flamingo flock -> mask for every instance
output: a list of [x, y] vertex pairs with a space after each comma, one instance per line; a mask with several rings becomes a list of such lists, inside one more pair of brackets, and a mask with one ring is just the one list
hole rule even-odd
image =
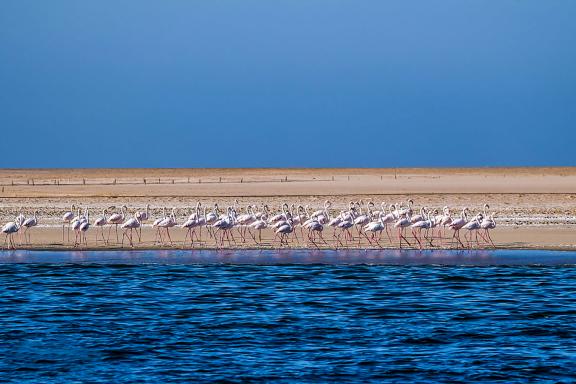
[[[225, 247], [297, 246], [326, 247], [338, 249], [367, 247], [380, 248], [468, 248], [495, 247], [490, 231], [496, 228], [495, 213], [491, 212], [488, 203], [474, 214], [467, 206], [455, 214], [447, 205], [441, 208], [422, 207], [415, 209], [413, 199], [388, 205], [383, 202], [377, 208], [373, 202], [352, 201], [343, 209], [335, 209], [328, 199], [319, 209], [313, 210], [308, 206], [283, 203], [277, 210], [273, 210], [266, 204], [249, 204], [240, 208], [238, 201], [222, 210], [217, 204], [204, 207], [200, 201], [192, 208], [186, 209], [189, 215], [182, 215], [182, 209], [162, 207], [162, 214], [151, 223], [155, 236], [153, 245], [166, 247], [180, 245], [186, 248], [213, 246], [220, 248]], [[63, 213], [60, 219], [62, 226], [62, 244], [77, 247], [89, 247], [88, 234], [94, 231], [93, 244], [134, 247], [138, 244], [143, 244], [142, 228], [153, 219], [150, 204], [142, 209], [130, 209], [126, 206], [105, 208], [91, 223], [89, 209], [72, 205], [70, 210]], [[31, 244], [31, 229], [38, 226], [40, 212], [36, 211], [28, 218], [22, 213], [1, 228], [5, 236], [4, 246], [13, 249], [21, 245]], [[273, 235], [272, 240], [263, 240], [263, 232]], [[75, 235], [72, 242], [70, 232]]]

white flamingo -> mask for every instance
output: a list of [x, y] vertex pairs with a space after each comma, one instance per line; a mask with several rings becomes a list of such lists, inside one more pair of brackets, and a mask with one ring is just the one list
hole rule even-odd
[[260, 218], [250, 225], [252, 229], [257, 230], [259, 239], [260, 240], [256, 241], [255, 235], [253, 235], [254, 241], [261, 245], [262, 241], [261, 231], [264, 229], [268, 227], [267, 216], [263, 214]]
[[388, 228], [389, 223], [391, 225], [397, 221], [398, 217], [395, 216], [394, 211], [396, 211], [396, 208], [394, 204], [390, 204], [389, 209], [389, 213], [381, 217], [381, 221], [384, 225], [384, 229], [391, 244], [393, 242], [392, 237]]
[[[29, 229], [38, 225], [38, 220], [37, 216], [39, 212], [35, 211], [33, 216], [27, 219], [22, 223], [21, 227], [24, 227], [24, 231], [23, 236], [24, 234], [24, 240], [28, 242], [29, 243], [31, 242], [30, 238], [30, 234], [28, 232]], [[28, 235], [28, 240], [26, 236], [26, 235]]]
[[119, 243], [118, 225], [122, 224], [125, 220], [126, 217], [127, 207], [125, 204], [121, 209], [120, 213], [114, 213], [108, 217], [107, 222], [110, 225], [108, 235], [108, 243], [112, 226], [113, 224], [115, 227], [117, 239], [117, 243]]
[[427, 211], [423, 209], [422, 213], [423, 215], [422, 220], [417, 221], [410, 225], [413, 236], [419, 244], [419, 248], [422, 249], [423, 247], [422, 231], [423, 229], [427, 231], [433, 227], [433, 219], [431, 219]]
[[408, 246], [411, 246], [410, 242], [407, 240], [405, 234], [406, 228], [410, 226], [411, 224], [410, 214], [411, 210], [406, 210], [406, 213], [405, 213], [395, 222], [394, 227], [398, 229], [399, 248], [402, 248], [402, 239], [406, 242]]
[[444, 206], [442, 210], [442, 214], [436, 216], [435, 221], [438, 227], [438, 237], [440, 240], [440, 245], [442, 248], [443, 244], [443, 241], [445, 236], [446, 228], [447, 227], [452, 223], [452, 218], [450, 214], [450, 210], [448, 206]]
[[169, 231], [169, 229], [177, 225], [175, 214], [176, 208], [173, 208], [171, 214], [167, 217], [160, 221], [157, 225], [160, 231], [163, 227], [166, 231], [166, 234], [169, 240], [171, 245], [173, 244]]
[[224, 242], [224, 236], [228, 241], [229, 246], [231, 246], [231, 241], [236, 242], [231, 231], [234, 226], [235, 212], [233, 208], [229, 207], [227, 211], [227, 215], [226, 215], [215, 222], [212, 226], [221, 232], [220, 246], [222, 247]]
[[478, 247], [480, 246], [478, 238], [478, 231], [481, 227], [481, 223], [483, 219], [483, 215], [480, 213], [462, 227], [464, 229], [468, 231], [464, 236], [468, 242], [468, 246], [471, 250], [472, 246], [472, 233], [474, 233], [476, 242]]
[[143, 211], [137, 211], [135, 215], [135, 216], [140, 224], [138, 228], [138, 234], [139, 240], [141, 243], [142, 233], [142, 228], [143, 224], [147, 222], [150, 218], [150, 204], [147, 204], [145, 210]]
[[[130, 246], [134, 249], [133, 236], [133, 231], [141, 228], [141, 224], [138, 213], [137, 213], [133, 216], [135, 217], [130, 218], [124, 222], [121, 226], [121, 230], [123, 228], [122, 241], [121, 245], [123, 246], [124, 238], [126, 237], [129, 241]], [[129, 230], [129, 234], [128, 236], [128, 232]]]
[[336, 239], [339, 244], [343, 247], [344, 247], [344, 245], [340, 239], [341, 235], [343, 234], [345, 235], [345, 239], [346, 245], [347, 246], [349, 241], [353, 241], [353, 236], [350, 230], [354, 225], [354, 216], [351, 212], [350, 214], [343, 218], [343, 220], [338, 224], [338, 228], [342, 229], [341, 230]]
[[280, 235], [280, 246], [284, 245], [282, 244], [288, 245], [288, 235], [293, 232], [294, 228], [292, 224], [291, 219], [289, 219], [286, 223], [278, 228], [275, 232], [276, 236]]
[[448, 226], [448, 227], [454, 231], [454, 233], [452, 237], [453, 241], [455, 238], [459, 244], [463, 247], [465, 247], [460, 238], [459, 232], [462, 228], [468, 221], [467, 217], [469, 209], [466, 207], [462, 210], [460, 218], [454, 219], [453, 218]]
[[75, 205], [71, 205], [71, 210], [64, 213], [62, 217], [62, 243], [64, 243], [64, 233], [65, 225], [68, 229], [68, 235], [67, 237], [69, 243], [70, 239], [70, 224], [71, 222], [74, 218]]
[[162, 209], [162, 216], [158, 218], [153, 222], [152, 227], [156, 229], [156, 233], [154, 243], [155, 244], [163, 243], [163, 240], [160, 227], [158, 225], [167, 217], [166, 214], [166, 209], [164, 206]]
[[254, 214], [252, 206], [248, 204], [245, 214], [242, 214], [237, 217], [236, 221], [239, 226], [238, 228], [238, 232], [242, 238], [242, 242], [245, 243], [246, 241], [246, 231], [249, 231], [250, 225], [257, 220], [256, 215]]
[[107, 223], [107, 209], [103, 209], [102, 214], [101, 216], [95, 219], [94, 224], [97, 228], [100, 228], [100, 231], [97, 230], [96, 237], [96, 242], [97, 244], [99, 239], [98, 237], [98, 233], [100, 233], [102, 238], [102, 241], [107, 245], [107, 241], [104, 236], [104, 227]]
[[[379, 241], [379, 235], [376, 239], [376, 234], [381, 235], [382, 231], [386, 228], [386, 224], [383, 221], [384, 214], [383, 211], [380, 211], [378, 220], [371, 222], [364, 226], [363, 230], [366, 238], [370, 244], [374, 245], [373, 241], [381, 248]], [[366, 235], [367, 231], [371, 233], [371, 239]]]
[[77, 215], [72, 221], [70, 225], [71, 229], [73, 230], [75, 234], [74, 247], [76, 247], [81, 243], [82, 237], [80, 232], [80, 228], [82, 224], [86, 221], [86, 217], [85, 216], [81, 214], [81, 210], [79, 208], [77, 214]]
[[[197, 205], [196, 209], [196, 213], [192, 214], [180, 227], [187, 229], [186, 235], [184, 241], [185, 244], [189, 235], [190, 239], [190, 245], [193, 246], [193, 238], [195, 234], [195, 230], [198, 226], [201, 231], [201, 226], [205, 224], [205, 220], [199, 215], [199, 209], [200, 205]], [[200, 241], [200, 238], [196, 235], [197, 240]]]
[[318, 246], [315, 241], [316, 233], [320, 239], [327, 245], [327, 243], [324, 239], [322, 235], [323, 229], [324, 229], [324, 225], [320, 222], [320, 218], [319, 215], [316, 219], [305, 226], [308, 230], [308, 238], [310, 242], [312, 242], [318, 249]]
[[80, 240], [80, 244], [84, 243], [84, 244], [87, 248], [87, 239], [86, 232], [89, 230], [90, 226], [90, 220], [89, 211], [90, 210], [86, 209], [86, 216], [85, 220], [82, 221], [79, 228]]
[[484, 232], [483, 236], [482, 236], [484, 240], [488, 243], [489, 242], [495, 249], [495, 245], [490, 235], [489, 231], [496, 228], [496, 223], [494, 218], [496, 214], [495, 213], [489, 215], [485, 217], [481, 223], [481, 228]]
[[20, 227], [18, 223], [16, 222], [7, 222], [2, 228], [2, 232], [6, 235], [4, 244], [4, 248], [8, 243], [8, 248], [11, 249], [15, 249], [15, 244], [13, 239], [13, 235], [19, 231]]

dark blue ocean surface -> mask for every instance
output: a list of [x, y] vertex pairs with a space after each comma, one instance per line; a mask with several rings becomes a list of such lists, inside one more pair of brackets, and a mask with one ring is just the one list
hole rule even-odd
[[[188, 253], [90, 253], [74, 263], [53, 261], [81, 257], [77, 254], [20, 252], [0, 253], [0, 381], [17, 383], [84, 382], [105, 383], [226, 382], [466, 382], [524, 382], [529, 381], [572, 382], [576, 375], [576, 253], [534, 253], [519, 251], [468, 256], [468, 263], [457, 263], [465, 255], [453, 253], [438, 255], [443, 264], [471, 264], [482, 255], [480, 265], [415, 265], [414, 258], [431, 258], [430, 254], [404, 254], [391, 256], [407, 265], [327, 263], [346, 256], [324, 253], [326, 264], [320, 264], [322, 254], [316, 254], [314, 264], [268, 265], [247, 262], [263, 253], [212, 253], [215, 261], [222, 257], [241, 259], [247, 263], [227, 264], [200, 263]], [[288, 260], [307, 260], [306, 251], [284, 252]], [[44, 257], [49, 263], [28, 263]], [[488, 257], [495, 265], [485, 265]]]

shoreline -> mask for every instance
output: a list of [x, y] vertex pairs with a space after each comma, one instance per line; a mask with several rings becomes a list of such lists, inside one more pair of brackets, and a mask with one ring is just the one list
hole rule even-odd
[[547, 251], [570, 252], [576, 252], [576, 247], [563, 247], [559, 246], [545, 247], [505, 247], [465, 248], [426, 248], [422, 249], [406, 247], [407, 248], [400, 248], [384, 247], [380, 248], [368, 247], [351, 247], [341, 248], [321, 247], [317, 248], [311, 247], [263, 247], [259, 248], [247, 247], [243, 248], [225, 247], [221, 248], [213, 247], [194, 248], [172, 247], [162, 247], [164, 246], [152, 247], [147, 246], [131, 248], [121, 247], [91, 247], [85, 248], [63, 247], [42, 247], [20, 247], [13, 249], [0, 248], [0, 253], [23, 251], [54, 252], [113, 252], [166, 251], [237, 251], [241, 252], [246, 251], [254, 252], [261, 251], [333, 251], [337, 252], [358, 251], [380, 251], [384, 252], [389, 251], [433, 252], [441, 252], [445, 251], [456, 252], [463, 252], [504, 251]]

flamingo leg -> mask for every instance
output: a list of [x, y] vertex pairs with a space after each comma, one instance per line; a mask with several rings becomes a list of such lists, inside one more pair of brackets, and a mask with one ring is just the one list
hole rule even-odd
[[173, 243], [171, 239], [171, 237], [169, 233], [169, 229], [167, 226], [166, 231], [166, 232], [170, 242], [170, 245], [174, 244]]
[[492, 247], [496, 248], [495, 247], [495, 245], [492, 239], [488, 229], [486, 229], [486, 234], [492, 245]]
[[[371, 240], [368, 236], [366, 232], [364, 232], [362, 233], [370, 245], [374, 245], [373, 244]], [[374, 237], [374, 233], [373, 232], [371, 236]], [[360, 245], [360, 241], [359, 239], [359, 243]]]
[[420, 240], [416, 234], [415, 230], [413, 228], [412, 231], [411, 230], [413, 236], [418, 243], [419, 245], [419, 249], [422, 249], [422, 244]]
[[335, 237], [336, 241], [336, 249], [338, 249], [338, 244], [340, 244], [343, 248], [344, 246], [340, 239], [340, 235], [338, 235]]
[[383, 248], [380, 242], [382, 234], [382, 231], [380, 231], [378, 238], [375, 238], [375, 241], [379, 248]]
[[387, 236], [391, 244], [393, 242], [391, 236], [388, 226], [389, 225], [385, 225], [385, 228]]
[[458, 242], [462, 247], [463, 248], [465, 248], [465, 246], [463, 242], [461, 240], [459, 231], [461, 230], [456, 230], [454, 235], [456, 238], [456, 239]]
[[405, 228], [401, 227], [400, 229], [399, 227], [399, 232], [398, 232], [400, 243], [400, 249], [402, 245], [402, 240], [403, 240], [408, 244], [406, 245], [411, 246], [411, 244], [407, 239], [405, 235]]
[[259, 242], [257, 242], [255, 234], [250, 231], [249, 232], [249, 233], [253, 239], [254, 243], [258, 244], [257, 243]]
[[309, 239], [312, 244], [318, 249], [319, 249], [318, 245], [317, 245], [311, 236], [309, 236]]
[[188, 228], [185, 235], [185, 240], [184, 238], [183, 244], [185, 244], [188, 238], [188, 234], [189, 235], [191, 230], [189, 229], [191, 228]]

